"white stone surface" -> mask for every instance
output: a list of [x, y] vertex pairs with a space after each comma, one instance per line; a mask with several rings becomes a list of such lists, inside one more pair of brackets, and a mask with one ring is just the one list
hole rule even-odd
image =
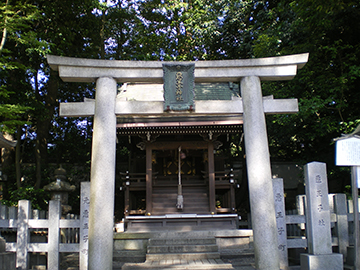
[[120, 89], [118, 94], [117, 96], [117, 100], [132, 101], [145, 101], [149, 102], [154, 101], [164, 101], [164, 91], [163, 84], [139, 84], [141, 83], [132, 84], [124, 83]]
[[306, 228], [308, 243], [308, 248], [309, 254], [317, 255], [322, 254], [332, 254], [330, 212], [328, 194], [326, 167], [326, 163], [316, 162], [312, 162], [305, 165], [304, 169], [305, 177], [306, 207], [306, 220], [307, 218]]
[[334, 205], [334, 210], [336, 214], [337, 212], [337, 219], [336, 226], [338, 238], [338, 243], [339, 253], [343, 254], [343, 255], [345, 259], [347, 255], [347, 248], [349, 245], [349, 232], [348, 228], [347, 205], [347, 199], [345, 194], [335, 194], [333, 195]]
[[300, 256], [301, 270], [343, 270], [343, 258], [342, 254], [329, 254], [317, 255], [305, 254], [301, 254]]
[[260, 78], [253, 76], [251, 77], [246, 77], [241, 80], [241, 95], [243, 99], [244, 113], [244, 124], [245, 144], [249, 185], [249, 190], [252, 221], [252, 225], [254, 233], [254, 244], [256, 265], [256, 269], [263, 270], [279, 270], [279, 260], [277, 231], [271, 170], [266, 128], [265, 117], [262, 105], [262, 95]]
[[[150, 61], [133, 61], [111, 60], [104, 60], [84, 59], [47, 55], [48, 62], [53, 69], [59, 71], [60, 76], [64, 81], [83, 82], [92, 82], [101, 77], [113, 77], [116, 81], [125, 83], [130, 82], [163, 83], [163, 75], [162, 64], [168, 62]], [[285, 56], [254, 59], [229, 60], [207, 61], [195, 61], [195, 82], [220, 82], [239, 81], [242, 77], [253, 76], [257, 76], [264, 80], [287, 80], [291, 79], [296, 75], [297, 69], [303, 67], [308, 59], [308, 53]], [[184, 64], [188, 62], [180, 62]], [[170, 62], [173, 64], [177, 62]]]
[[26, 200], [20, 200], [18, 206], [18, 225], [17, 232], [16, 255], [16, 265], [17, 269], [22, 270], [27, 270], [29, 266], [28, 251], [27, 247], [30, 240], [30, 234], [28, 228], [29, 228], [28, 221], [30, 217], [31, 210], [31, 206], [30, 201]]
[[280, 178], [273, 179], [273, 188], [275, 204], [276, 222], [277, 226], [278, 240], [278, 247], [280, 263], [280, 270], [288, 270], [288, 256], [287, 235], [285, 210], [285, 206], [284, 187], [283, 180], [284, 179]]
[[96, 87], [96, 95], [92, 149], [91, 168], [90, 208], [89, 219], [89, 270], [112, 270], [113, 248], [113, 229], [115, 170], [116, 134], [115, 102], [117, 89], [115, 80], [107, 77], [102, 77], [97, 80]]
[[60, 237], [59, 220], [61, 217], [61, 204], [59, 200], [51, 200], [49, 203], [49, 221], [48, 233], [49, 237], [48, 242], [48, 259], [48, 269], [59, 269], [60, 257], [59, 249]]
[[[110, 68], [126, 68], [133, 69], [162, 68], [162, 63], [175, 63], [172, 61], [142, 61], [120, 60], [111, 60], [89, 59], [47, 55], [47, 60], [52, 69], [57, 70], [59, 66], [82, 66], [87, 67]], [[221, 68], [226, 67], [230, 68], [237, 67], [260, 66], [278, 66], [283, 65], [296, 64], [300, 70], [307, 62], [309, 54], [304, 52], [303, 54], [299, 54], [276, 57], [272, 57], [252, 59], [226, 60], [202, 61], [196, 61], [195, 66], [199, 68]], [[191, 63], [184, 61], [180, 63]]]
[[81, 182], [80, 211], [80, 228], [79, 251], [79, 270], [87, 270], [88, 268], [88, 264], [89, 240], [88, 242], [89, 234], [89, 220], [90, 198], [90, 182]]
[[[242, 99], [235, 99], [233, 100], [217, 100], [195, 101], [195, 111], [190, 113], [188, 111], [182, 114], [188, 114], [192, 116], [203, 115], [224, 115], [243, 114], [243, 103]], [[170, 114], [163, 111], [163, 101], [125, 101], [120, 99], [116, 99], [116, 106], [115, 111], [116, 115], [150, 115], [166, 116]], [[298, 104], [297, 99], [263, 99], [263, 109], [266, 114], [289, 114], [298, 112]], [[95, 102], [82, 102], [60, 103], [60, 116], [65, 117], [84, 117], [94, 115], [95, 109]], [[178, 113], [177, 115], [182, 115]]]

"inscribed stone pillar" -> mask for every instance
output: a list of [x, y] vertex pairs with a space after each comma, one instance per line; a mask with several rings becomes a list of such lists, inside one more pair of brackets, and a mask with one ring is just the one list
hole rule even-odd
[[304, 166], [306, 199], [306, 210], [308, 249], [310, 254], [318, 255], [319, 254], [332, 254], [331, 226], [330, 221], [330, 213], [327, 182], [326, 167], [326, 163], [312, 162]]
[[343, 269], [343, 258], [342, 254], [336, 254], [332, 253], [331, 224], [326, 171], [326, 164], [318, 162], [310, 162], [304, 167], [306, 200], [306, 229], [308, 245], [308, 250], [309, 254], [301, 254], [300, 259], [301, 270], [317, 270], [322, 269], [335, 270], [339, 270]]
[[90, 195], [90, 182], [81, 182], [81, 186], [80, 207], [80, 229], [79, 252], [79, 270], [87, 270], [88, 268], [88, 250], [89, 244], [88, 240], [89, 230], [89, 217]]
[[254, 236], [255, 262], [256, 269], [261, 270], [279, 270], [279, 260], [277, 231], [271, 170], [266, 127], [265, 118], [263, 107], [262, 95], [260, 78], [255, 76], [244, 77], [241, 81], [241, 94], [243, 101], [243, 109], [245, 144], [249, 185], [249, 191], [251, 210], [252, 225]]
[[284, 187], [282, 178], [274, 178], [273, 181], [273, 189], [275, 204], [276, 219], [278, 235], [278, 244], [280, 267], [281, 270], [289, 270], [288, 261], [287, 238], [287, 232], [285, 216], [285, 206]]
[[106, 77], [101, 77], [97, 79], [96, 86], [95, 110], [92, 149], [91, 165], [90, 202], [89, 225], [89, 270], [108, 270], [112, 269], [113, 249], [113, 226], [114, 204], [115, 165], [116, 139], [116, 127], [115, 104], [117, 89], [116, 81], [112, 78]]

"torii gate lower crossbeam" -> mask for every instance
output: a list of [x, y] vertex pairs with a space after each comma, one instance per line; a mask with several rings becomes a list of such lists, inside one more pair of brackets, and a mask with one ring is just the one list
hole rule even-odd
[[[200, 61], [195, 63], [195, 81], [198, 74], [200, 82], [229, 81], [241, 81], [241, 92], [244, 99], [237, 101], [243, 104], [243, 109], [235, 110], [239, 115], [243, 113], [250, 195], [253, 224], [256, 268], [260, 270], [279, 270], [279, 262], [275, 210], [272, 186], [269, 154], [264, 113], [293, 113], [297, 111], [297, 102], [291, 100], [278, 103], [270, 101], [274, 106], [267, 107], [261, 93], [261, 80], [288, 80], [294, 77], [297, 69], [303, 67], [307, 61], [308, 53], [299, 55], [276, 57], [271, 58], [225, 61]], [[112, 270], [113, 240], [113, 222], [114, 200], [115, 167], [116, 131], [116, 114], [121, 114], [121, 103], [116, 101], [116, 82], [157, 82], [161, 81], [162, 68], [160, 62], [138, 62], [65, 58], [48, 56], [48, 61], [52, 68], [60, 71], [60, 77], [67, 81], [97, 81], [95, 106], [90, 102], [85, 106], [88, 114], [94, 113], [94, 128], [91, 167], [91, 199], [89, 225], [89, 270]], [[71, 110], [61, 116], [85, 116], [79, 103], [67, 107]], [[207, 112], [217, 112], [221, 114], [231, 113], [227, 110], [220, 109], [215, 101], [207, 103], [214, 105], [216, 109], [207, 108]], [[129, 112], [132, 108], [126, 107], [123, 113], [128, 114], [147, 114], [143, 111]]]

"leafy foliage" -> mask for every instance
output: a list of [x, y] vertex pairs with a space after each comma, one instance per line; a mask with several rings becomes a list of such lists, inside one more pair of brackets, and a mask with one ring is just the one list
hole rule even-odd
[[[46, 54], [74, 57], [131, 60], [177, 60], [242, 59], [310, 52], [310, 60], [292, 81], [284, 82], [267, 82], [262, 85], [264, 95], [272, 94], [276, 98], [298, 98], [300, 110], [298, 114], [267, 116], [271, 156], [273, 160], [297, 161], [304, 164], [314, 159], [328, 163], [329, 176], [345, 186], [348, 173], [346, 169], [335, 168], [333, 138], [352, 131], [360, 122], [359, 102], [360, 98], [360, 65], [358, 60], [360, 56], [360, 27], [358, 2], [351, 0], [332, 1], [308, 0], [239, 1], [211, 0], [120, 0], [103, 1], [94, 0], [76, 1], [70, 0], [56, 1], [8, 0], [0, 5], [0, 27], [2, 36], [0, 50], [0, 130], [17, 135], [20, 140], [20, 156], [15, 162], [27, 162], [36, 163], [36, 171], [26, 183], [19, 182], [25, 189], [34, 186], [39, 189], [47, 179], [44, 173], [49, 167], [48, 163], [78, 163], [88, 169], [91, 149], [92, 117], [82, 119], [62, 118], [58, 117], [58, 103], [68, 101], [83, 101], [84, 97], [93, 99], [95, 94], [94, 84], [66, 83], [59, 80], [57, 73], [50, 70], [45, 58]], [[120, 146], [118, 156], [126, 161], [129, 150]], [[240, 144], [234, 141], [232, 148], [234, 155], [239, 155]], [[16, 194], [24, 194], [23, 190]]]
[[44, 189], [35, 189], [33, 185], [29, 187], [22, 187], [12, 190], [11, 190], [9, 199], [2, 200], [2, 204], [9, 206], [17, 206], [17, 204], [19, 200], [30, 200], [32, 203], [32, 208], [42, 210], [47, 210], [48, 207], [47, 204], [50, 199], [49, 194], [48, 192], [43, 190]]

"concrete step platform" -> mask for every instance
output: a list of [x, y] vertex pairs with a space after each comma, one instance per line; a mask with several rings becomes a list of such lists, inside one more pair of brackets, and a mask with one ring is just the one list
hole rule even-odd
[[122, 262], [137, 263], [144, 262], [146, 258], [146, 251], [138, 250], [140, 251], [128, 250], [124, 250], [118, 251], [114, 250], [113, 253], [113, 261]]
[[220, 259], [220, 253], [218, 252], [208, 252], [204, 253], [165, 253], [159, 254], [161, 253], [155, 254], [146, 254], [146, 261], [153, 261], [172, 260], [176, 259], [181, 260], [193, 260], [214, 259]]
[[149, 245], [152, 246], [160, 246], [179, 245], [216, 245], [216, 241], [215, 237], [208, 237], [206, 238], [163, 238], [165, 239], [157, 238], [153, 238], [149, 239]]
[[194, 260], [190, 260], [168, 259], [170, 260], [152, 261], [147, 260], [145, 263], [139, 264], [133, 264], [127, 263], [122, 266], [121, 270], [130, 270], [153, 269], [170, 269], [183, 270], [187, 269], [212, 270], [222, 269], [223, 270], [234, 270], [231, 264], [225, 262], [220, 259], [210, 259]]
[[149, 254], [160, 253], [182, 253], [203, 252], [217, 252], [218, 248], [216, 244], [212, 245], [206, 244], [208, 245], [181, 245], [161, 246], [149, 246], [147, 250], [148, 255]]

